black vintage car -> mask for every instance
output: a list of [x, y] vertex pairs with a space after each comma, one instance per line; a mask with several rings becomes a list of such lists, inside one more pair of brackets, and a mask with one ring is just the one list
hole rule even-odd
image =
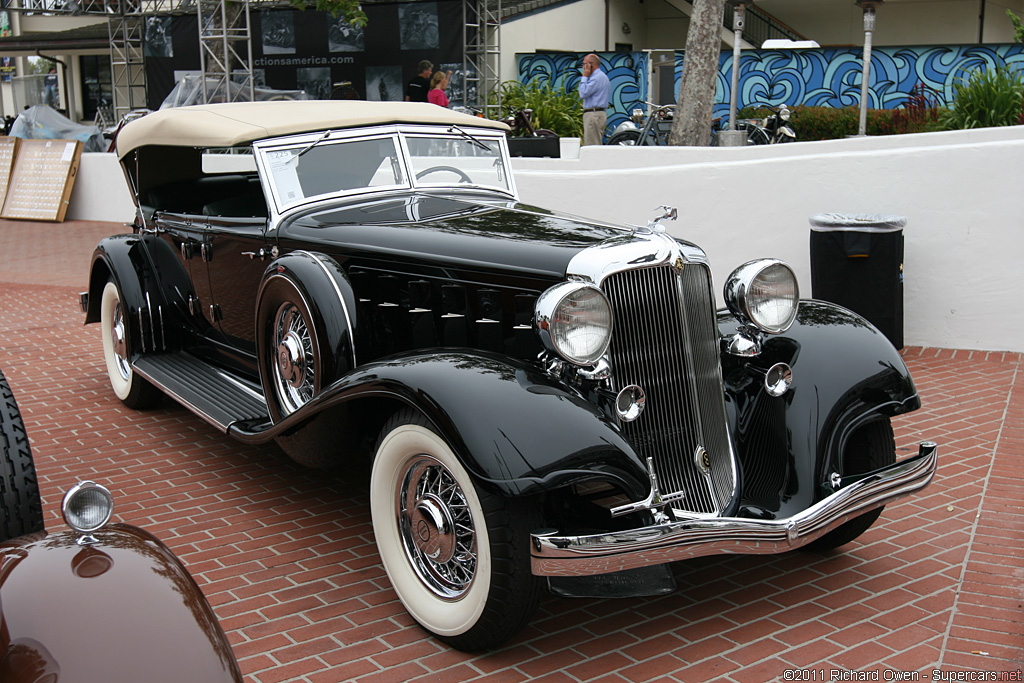
[[639, 229], [573, 218], [519, 203], [509, 163], [504, 125], [425, 104], [350, 102], [213, 104], [158, 112], [126, 125], [116, 147], [139, 206], [134, 233], [105, 239], [95, 252], [85, 307], [88, 322], [100, 322], [108, 372], [115, 394], [130, 407], [145, 408], [166, 393], [235, 439], [252, 444], [275, 440], [298, 462], [337, 468], [369, 458], [372, 525], [382, 561], [400, 600], [423, 627], [458, 649], [491, 648], [526, 624], [544, 586], [564, 595], [640, 595], [673, 590], [669, 562], [714, 553], [777, 553], [804, 546], [832, 549], [866, 531], [885, 504], [927, 486], [937, 466], [934, 443], [897, 463], [890, 418], [919, 407], [919, 396], [896, 349], [865, 320], [846, 310], [820, 301], [801, 301], [792, 269], [776, 259], [739, 265], [724, 286], [727, 309], [716, 312], [709, 265], [702, 249], [668, 235], [661, 219]]

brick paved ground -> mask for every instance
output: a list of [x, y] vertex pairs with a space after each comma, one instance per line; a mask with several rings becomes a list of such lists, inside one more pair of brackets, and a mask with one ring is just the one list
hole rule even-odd
[[877, 525], [841, 553], [705, 558], [673, 566], [681, 590], [660, 599], [581, 601], [548, 597], [529, 629], [502, 651], [476, 657], [452, 651], [425, 635], [404, 612], [386, 580], [373, 544], [363, 471], [339, 476], [293, 466], [275, 447], [245, 448], [172, 403], [144, 414], [125, 409], [110, 392], [101, 363], [98, 327], [83, 326], [75, 295], [82, 288], [93, 244], [117, 225], [77, 223], [56, 225], [0, 221], [0, 248], [5, 258], [0, 295], [0, 362], [22, 406], [33, 446], [49, 525], [58, 526], [60, 495], [75, 480], [92, 476], [117, 493], [116, 518], [152, 529], [184, 560], [211, 601], [231, 639], [249, 683], [436, 680], [553, 681], [783, 681], [785, 669], [804, 669], [806, 677], [829, 678], [831, 669], [877, 671], [888, 681], [897, 671], [918, 672], [928, 681], [932, 670], [1018, 671], [1024, 663], [1024, 388], [1020, 355], [912, 348], [904, 352], [923, 397], [925, 409], [895, 421], [900, 454], [914, 453], [918, 439], [940, 442], [941, 466], [936, 482], [921, 495], [888, 508]]

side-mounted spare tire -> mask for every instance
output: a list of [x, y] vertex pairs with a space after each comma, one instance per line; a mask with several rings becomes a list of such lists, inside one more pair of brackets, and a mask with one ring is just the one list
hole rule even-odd
[[28, 438], [17, 403], [4, 375], [0, 372], [0, 457], [0, 543], [26, 534], [44, 531], [44, 526], [40, 494]]

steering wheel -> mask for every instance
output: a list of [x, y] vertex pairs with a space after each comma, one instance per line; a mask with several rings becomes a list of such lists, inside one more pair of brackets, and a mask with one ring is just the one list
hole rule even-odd
[[416, 174], [416, 179], [419, 180], [429, 174], [437, 172], [450, 172], [457, 175], [460, 183], [472, 183], [472, 180], [466, 173], [459, 169], [451, 166], [443, 165], [428, 168]]

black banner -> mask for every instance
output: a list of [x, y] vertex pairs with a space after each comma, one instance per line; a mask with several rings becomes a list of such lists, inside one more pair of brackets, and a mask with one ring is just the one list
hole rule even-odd
[[[404, 100], [406, 83], [414, 77], [420, 60], [430, 60], [436, 69], [456, 72], [447, 93], [452, 104], [461, 103], [463, 21], [461, 0], [444, 0], [435, 2], [411, 2], [363, 5], [369, 21], [365, 27], [356, 29], [327, 13], [314, 11], [280, 10], [254, 12], [250, 15], [255, 86], [283, 90], [304, 90], [312, 99], [349, 98], [376, 100]], [[199, 39], [196, 15], [146, 18], [144, 48], [148, 107], [158, 108], [181, 75], [200, 71]]]

